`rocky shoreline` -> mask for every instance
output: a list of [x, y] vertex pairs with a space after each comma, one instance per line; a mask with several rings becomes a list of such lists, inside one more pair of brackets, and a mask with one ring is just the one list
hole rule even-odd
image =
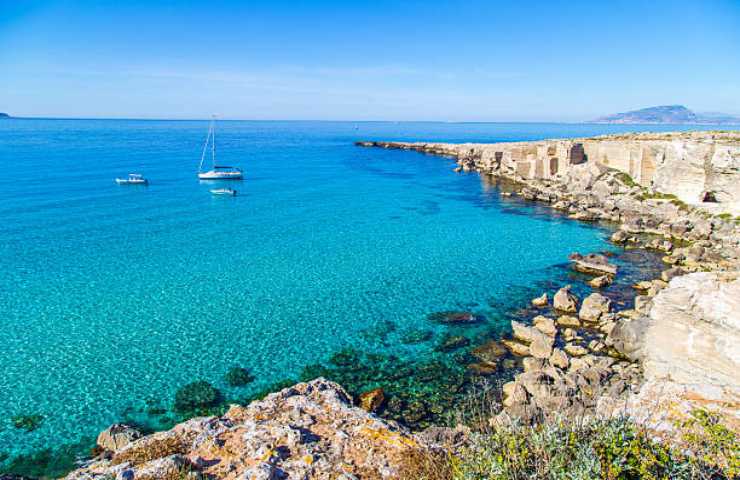
[[[669, 436], [675, 421], [698, 406], [722, 413], [734, 429], [739, 432], [738, 337], [740, 325], [740, 220], [730, 214], [740, 198], [736, 188], [740, 174], [740, 134], [695, 133], [687, 134], [646, 134], [491, 145], [385, 142], [358, 142], [359, 146], [409, 150], [455, 158], [458, 172], [474, 172], [508, 182], [501, 195], [543, 203], [578, 221], [609, 221], [619, 226], [610, 240], [627, 249], [648, 249], [662, 254], [665, 268], [660, 277], [635, 284], [634, 308], [621, 308], [604, 295], [621, 272], [608, 256], [586, 252], [570, 255], [573, 270], [582, 274], [591, 293], [579, 297], [568, 284], [543, 293], [526, 306], [530, 314], [512, 322], [512, 335], [474, 346], [468, 368], [483, 377], [514, 357], [522, 370], [501, 387], [502, 409], [489, 418], [493, 426], [517, 421], [534, 422], [555, 416], [628, 415]], [[466, 435], [461, 431], [430, 427], [416, 435], [392, 420], [382, 420], [371, 413], [389, 401], [381, 387], [363, 392], [355, 402], [339, 385], [320, 378], [281, 390], [245, 407], [234, 406], [224, 416], [195, 418], [168, 431], [142, 437], [134, 428], [114, 425], [99, 436], [100, 455], [67, 477], [72, 479], [115, 478], [254, 478], [403, 478], [404, 463], [420, 452], [432, 452]], [[701, 186], [685, 182], [686, 169], [675, 169], [675, 178], [666, 177], [666, 169], [674, 168], [671, 149], [702, 157], [689, 163], [702, 165]], [[470, 312], [439, 312], [434, 322], [473, 323], [477, 320]], [[439, 346], [456, 350], [463, 339], [450, 337]], [[352, 351], [337, 359], [345, 363], [358, 363]], [[317, 367], [316, 376], [333, 373]]]
[[[731, 216], [740, 200], [740, 132], [693, 132], [683, 133], [613, 135], [584, 139], [494, 144], [462, 144], [386, 142], [358, 142], [357, 146], [407, 150], [453, 158], [458, 164], [456, 172], [471, 172], [511, 181], [513, 188], [501, 194], [544, 203], [578, 221], [609, 221], [619, 226], [610, 241], [631, 248], [643, 248], [662, 252], [666, 267], [659, 278], [637, 284], [633, 309], [616, 311], [599, 290], [607, 287], [617, 273], [603, 256], [573, 254], [574, 269], [595, 276], [588, 284], [596, 290], [581, 301], [571, 294], [567, 286], [555, 293], [550, 316], [537, 315], [532, 326], [513, 324], [513, 339], [501, 342], [514, 354], [525, 357], [523, 373], [504, 386], [504, 416], [532, 419], [566, 411], [575, 414], [625, 412], [666, 428], [663, 413], [669, 409], [659, 391], [672, 391], [671, 406], [681, 405], [685, 414], [695, 405], [710, 406], [722, 412], [734, 427], [740, 426], [740, 383], [733, 373], [740, 365], [739, 355], [731, 341], [737, 339], [740, 328], [740, 281], [740, 217]], [[684, 368], [684, 378], [676, 382], [674, 368], [642, 368], [646, 360], [665, 357], [670, 343], [684, 345], [685, 360], [704, 365], [701, 369]], [[665, 304], [670, 297], [675, 311], [695, 310], [671, 329], [663, 326], [676, 318], [653, 307]], [[725, 293], [714, 302], [698, 286], [706, 281]], [[702, 165], [700, 185], [691, 185], [686, 178], [692, 164]], [[650, 420], [641, 410], [648, 401], [660, 405]], [[671, 339], [645, 338], [645, 331], [661, 331]], [[697, 311], [694, 304], [712, 302], [713, 312]], [[693, 353], [698, 334], [703, 342], [704, 354]], [[532, 303], [546, 308], [548, 292]], [[653, 395], [639, 395], [641, 384], [647, 384]], [[719, 185], [733, 185], [719, 192]], [[639, 181], [630, 176], [638, 171]]]

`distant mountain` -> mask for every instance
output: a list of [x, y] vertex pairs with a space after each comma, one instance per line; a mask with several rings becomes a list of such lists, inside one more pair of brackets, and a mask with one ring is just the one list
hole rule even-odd
[[9, 118], [11, 118], [9, 114], [0, 112], [0, 119]]
[[696, 113], [684, 106], [680, 105], [670, 105], [668, 106], [658, 106], [605, 116], [594, 120], [597, 123], [624, 124], [730, 124], [740, 124], [740, 117], [722, 113], [710, 112], [712, 113]]

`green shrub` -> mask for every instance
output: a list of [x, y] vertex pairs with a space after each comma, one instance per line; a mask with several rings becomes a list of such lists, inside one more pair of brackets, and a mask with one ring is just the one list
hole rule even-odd
[[[416, 478], [425, 479], [468, 480], [527, 480], [531, 479], [576, 480], [604, 479], [608, 480], [707, 479], [723, 479], [738, 478], [738, 449], [737, 436], [705, 412], [695, 414], [691, 421], [678, 427], [684, 434], [683, 440], [690, 448], [671, 446], [656, 439], [648, 431], [625, 418], [583, 419], [550, 422], [533, 426], [519, 425], [488, 427], [474, 434], [466, 447], [445, 459], [441, 466], [439, 457], [416, 461]], [[448, 472], [442, 477], [438, 472]]]
[[725, 473], [728, 478], [735, 478], [740, 477], [740, 442], [735, 433], [720, 423], [720, 418], [716, 415], [702, 409], [697, 409], [691, 412], [691, 418], [685, 421], [681, 426], [683, 442], [691, 449], [693, 454], [690, 458], [693, 464], [699, 463]]

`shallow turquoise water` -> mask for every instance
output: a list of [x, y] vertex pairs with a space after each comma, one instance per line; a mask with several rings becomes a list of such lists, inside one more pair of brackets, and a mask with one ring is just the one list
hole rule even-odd
[[[543, 214], [539, 208], [501, 199], [495, 187], [487, 186], [478, 175], [454, 175], [451, 160], [412, 153], [353, 147], [354, 139], [461, 141], [519, 140], [604, 133], [637, 128], [598, 125], [273, 122], [220, 122], [217, 138], [221, 161], [245, 167], [247, 179], [235, 185], [241, 195], [234, 198], [213, 197], [194, 176], [207, 126], [204, 122], [0, 120], [0, 218], [0, 313], [3, 353], [0, 364], [0, 452], [12, 455], [88, 438], [146, 401], [168, 407], [178, 386], [204, 378], [232, 396], [245, 395], [297, 373], [307, 364], [321, 361], [345, 346], [395, 353], [405, 359], [431, 355], [431, 346], [380, 345], [363, 332], [389, 320], [403, 329], [431, 326], [425, 316], [433, 311], [472, 308], [488, 317], [493, 327], [505, 329], [505, 322], [490, 311], [491, 302], [514, 306], [523, 299], [511, 291], [552, 279], [553, 269], [572, 252], [606, 249], [605, 230]], [[232, 364], [249, 368], [257, 380], [243, 389], [229, 389], [222, 376]], [[9, 420], [13, 415], [34, 413], [46, 418], [32, 433], [13, 428]], [[112, 179], [132, 171], [144, 173], [152, 183], [147, 187], [118, 187]]]

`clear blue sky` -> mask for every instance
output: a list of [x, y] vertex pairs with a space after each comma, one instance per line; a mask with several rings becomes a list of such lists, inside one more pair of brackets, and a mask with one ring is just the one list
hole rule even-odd
[[695, 110], [740, 113], [740, 0], [648, 1], [389, 1], [383, 0], [247, 1], [58, 1], [0, 0], [0, 110], [21, 116], [120, 117], [139, 118], [204, 118], [213, 112], [227, 118], [266, 119], [304, 119], [502, 121], [556, 120], [577, 121], [608, 113], [661, 104], [684, 104]]

